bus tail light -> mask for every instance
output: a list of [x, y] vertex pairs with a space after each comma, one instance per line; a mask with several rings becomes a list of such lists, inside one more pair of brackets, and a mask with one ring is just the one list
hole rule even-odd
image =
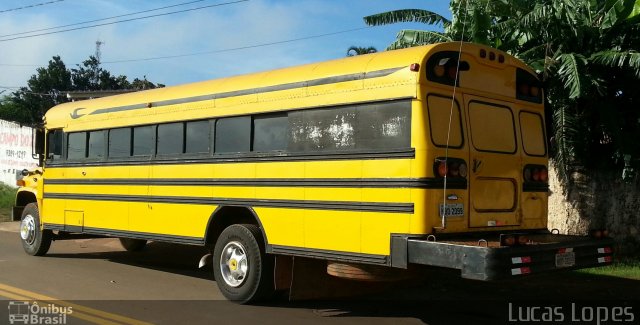
[[525, 165], [523, 172], [523, 178], [525, 182], [539, 182], [548, 183], [548, 171], [546, 167], [541, 165]]
[[548, 182], [548, 172], [546, 168], [542, 168], [540, 171], [540, 181], [544, 182]]
[[525, 234], [501, 234], [500, 237], [500, 245], [503, 246], [513, 246], [526, 245], [530, 242], [528, 236]]
[[466, 178], [468, 173], [468, 168], [466, 163], [463, 159], [455, 158], [447, 158], [449, 159], [441, 158], [436, 158], [434, 165], [434, 175], [441, 178], [446, 177], [459, 177]]
[[445, 161], [441, 161], [438, 163], [437, 170], [437, 175], [440, 177], [445, 177], [447, 174], [447, 165]]
[[464, 161], [460, 164], [459, 169], [459, 175], [466, 178], [468, 173], [468, 171], [466, 163]]
[[591, 237], [597, 238], [598, 239], [603, 238], [607, 238], [609, 235], [609, 231], [605, 229], [591, 229], [590, 232]]
[[16, 185], [19, 187], [23, 187], [26, 186], [26, 182], [23, 180], [21, 179], [16, 181]]

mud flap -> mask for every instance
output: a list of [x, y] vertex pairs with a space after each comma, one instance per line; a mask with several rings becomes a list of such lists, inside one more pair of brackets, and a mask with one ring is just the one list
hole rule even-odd
[[289, 301], [295, 301], [317, 299], [332, 299], [365, 295], [377, 293], [393, 288], [396, 284], [389, 282], [365, 282], [341, 279], [327, 274], [327, 260], [314, 259], [299, 257], [292, 257], [292, 268], [289, 292]]

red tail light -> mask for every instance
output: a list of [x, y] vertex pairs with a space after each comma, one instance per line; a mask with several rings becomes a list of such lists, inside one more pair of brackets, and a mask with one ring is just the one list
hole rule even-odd
[[549, 181], [548, 180], [548, 171], [546, 169], [542, 169], [540, 172], [540, 181], [545, 182]]
[[437, 170], [438, 172], [438, 176], [443, 177], [445, 177], [447, 174], [447, 167], [446, 162], [442, 161], [438, 164]]
[[446, 159], [441, 157], [435, 159], [434, 168], [434, 175], [437, 177], [462, 177], [466, 178], [468, 173], [467, 163], [463, 159], [455, 158], [450, 158]]
[[523, 180], [526, 182], [541, 182], [548, 183], [548, 171], [546, 167], [541, 165], [525, 165], [523, 172]]

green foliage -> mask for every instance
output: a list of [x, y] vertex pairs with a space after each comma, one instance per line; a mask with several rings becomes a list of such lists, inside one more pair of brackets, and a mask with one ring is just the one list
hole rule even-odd
[[416, 22], [428, 24], [440, 24], [445, 26], [449, 25], [450, 21], [444, 17], [431, 11], [418, 9], [406, 9], [404, 10], [396, 10], [364, 17], [365, 22], [370, 25], [378, 25], [391, 24], [401, 22]]
[[444, 42], [451, 41], [449, 37], [442, 33], [429, 31], [405, 30], [401, 30], [397, 35], [396, 40], [386, 49], [391, 50], [410, 47], [424, 44], [428, 44], [440, 42]]
[[69, 70], [59, 56], [54, 56], [47, 66], [38, 68], [27, 82], [27, 87], [23, 87], [9, 96], [4, 97], [0, 103], [0, 119], [31, 125], [36, 125], [42, 122], [42, 118], [48, 109], [58, 104], [68, 101], [63, 91], [113, 90], [130, 89], [141, 90], [165, 86], [161, 84], [155, 84], [144, 79], [136, 79], [130, 83], [125, 75], [115, 76], [100, 66], [100, 62], [93, 55], [75, 68]]
[[373, 53], [377, 52], [377, 49], [374, 47], [361, 47], [351, 46], [347, 51], [347, 56], [353, 56], [366, 54]]
[[576, 272], [593, 275], [608, 276], [630, 279], [636, 280], [640, 280], [640, 260], [628, 259], [621, 261], [615, 262], [614, 264], [602, 267], [590, 268], [576, 271]]
[[15, 201], [15, 197], [17, 192], [17, 189], [4, 184], [5, 183], [0, 183], [0, 209], [8, 209], [12, 207]]
[[[450, 0], [451, 19], [426, 20], [427, 24], [444, 26], [444, 33], [402, 30], [388, 49], [394, 49], [451, 40], [481, 43], [506, 51], [531, 65], [543, 78], [545, 85], [546, 105], [551, 119], [551, 152], [562, 177], [566, 178], [573, 168], [621, 170], [625, 168], [622, 157], [631, 156], [632, 165], [640, 169], [640, 141], [634, 140], [640, 137], [640, 74], [640, 0]], [[419, 10], [402, 10], [365, 17], [365, 21], [369, 26], [416, 20]], [[420, 16], [435, 17], [435, 13], [430, 14], [421, 11]]]

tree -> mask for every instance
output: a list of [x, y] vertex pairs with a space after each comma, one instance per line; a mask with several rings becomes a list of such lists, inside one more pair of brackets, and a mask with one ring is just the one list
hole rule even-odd
[[347, 56], [353, 56], [366, 54], [375, 53], [378, 51], [375, 47], [363, 47], [351, 46], [347, 51]]
[[34, 125], [42, 122], [42, 118], [48, 109], [56, 105], [68, 101], [63, 91], [115, 90], [128, 89], [140, 90], [165, 86], [149, 82], [145, 76], [142, 80], [137, 78], [131, 83], [125, 75], [115, 76], [101, 67], [98, 59], [92, 56], [74, 69], [68, 69], [59, 56], [54, 56], [47, 66], [38, 68], [27, 82], [27, 87], [23, 87], [3, 99], [0, 103], [0, 119], [12, 121], [24, 124]]
[[640, 0], [577, 1], [573, 0], [453, 0], [449, 2], [452, 15], [451, 20], [430, 11], [417, 9], [397, 10], [364, 17], [365, 22], [371, 26], [401, 22], [418, 22], [443, 27], [443, 32], [433, 31], [402, 30], [388, 49], [393, 49], [447, 41], [470, 41], [488, 45], [505, 51], [527, 62], [543, 77], [546, 87], [547, 106], [552, 116], [554, 161], [564, 179], [576, 167], [591, 169], [628, 170], [628, 165], [640, 157], [640, 143], [634, 139], [640, 138], [640, 110], [634, 109], [640, 105], [640, 52]]

